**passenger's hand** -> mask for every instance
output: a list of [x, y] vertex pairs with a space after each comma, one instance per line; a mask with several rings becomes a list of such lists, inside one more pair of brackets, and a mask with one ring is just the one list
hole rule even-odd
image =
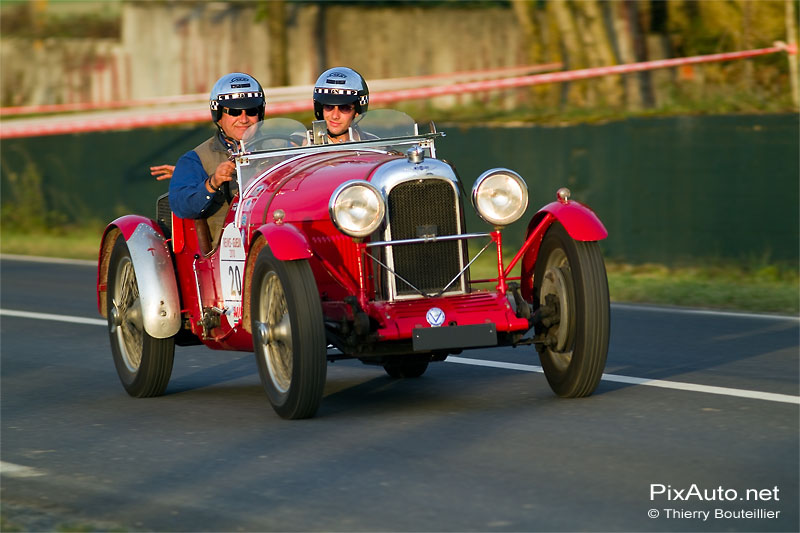
[[150, 166], [151, 175], [155, 177], [157, 181], [158, 180], [164, 180], [169, 179], [172, 177], [175, 167], [174, 165], [167, 165], [166, 164], [162, 165]]
[[235, 177], [236, 167], [234, 163], [230, 161], [224, 161], [218, 166], [213, 176], [209, 178], [208, 182], [213, 189], [219, 189], [224, 182], [232, 181]]

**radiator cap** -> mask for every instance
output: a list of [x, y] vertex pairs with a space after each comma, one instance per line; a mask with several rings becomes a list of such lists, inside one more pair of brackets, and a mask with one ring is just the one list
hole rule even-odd
[[413, 163], [421, 163], [424, 159], [424, 149], [417, 145], [415, 145], [408, 149], [406, 153], [409, 161]]

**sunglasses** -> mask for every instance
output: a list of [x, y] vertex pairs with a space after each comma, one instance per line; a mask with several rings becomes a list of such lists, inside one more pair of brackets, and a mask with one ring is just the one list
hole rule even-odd
[[353, 104], [335, 105], [325, 104], [323, 106], [324, 111], [328, 112], [332, 112], [337, 106], [340, 112], [346, 114], [352, 113], [355, 107]]
[[223, 107], [223, 112], [233, 117], [237, 117], [241, 116], [242, 111], [248, 116], [258, 116], [260, 109], [259, 107], [255, 107], [244, 109], [234, 109]]

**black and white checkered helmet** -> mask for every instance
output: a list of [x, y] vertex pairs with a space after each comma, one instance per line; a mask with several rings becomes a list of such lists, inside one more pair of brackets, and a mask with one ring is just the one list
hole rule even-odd
[[369, 97], [369, 90], [365, 79], [353, 69], [345, 67], [334, 67], [322, 73], [315, 83], [313, 96], [315, 117], [319, 120], [323, 119], [322, 109], [325, 104], [333, 105], [350, 104], [355, 104], [355, 111], [360, 114], [366, 113], [368, 109]]
[[210, 95], [210, 109], [213, 122], [217, 123], [221, 117], [223, 106], [232, 109], [245, 109], [259, 107], [259, 120], [263, 120], [265, 108], [265, 97], [260, 83], [253, 77], [244, 73], [234, 72], [221, 77], [215, 84]]

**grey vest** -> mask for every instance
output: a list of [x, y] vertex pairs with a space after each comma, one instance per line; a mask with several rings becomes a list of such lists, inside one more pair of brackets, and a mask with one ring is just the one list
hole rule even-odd
[[[212, 176], [215, 172], [218, 166], [229, 158], [228, 152], [217, 135], [216, 134], [193, 149], [197, 154], [208, 177]], [[209, 226], [212, 242], [215, 248], [221, 233], [223, 225], [230, 206], [226, 197], [222, 206], [213, 214], [206, 219]], [[232, 188], [232, 194], [236, 189], [235, 182], [231, 182], [235, 184]]]

